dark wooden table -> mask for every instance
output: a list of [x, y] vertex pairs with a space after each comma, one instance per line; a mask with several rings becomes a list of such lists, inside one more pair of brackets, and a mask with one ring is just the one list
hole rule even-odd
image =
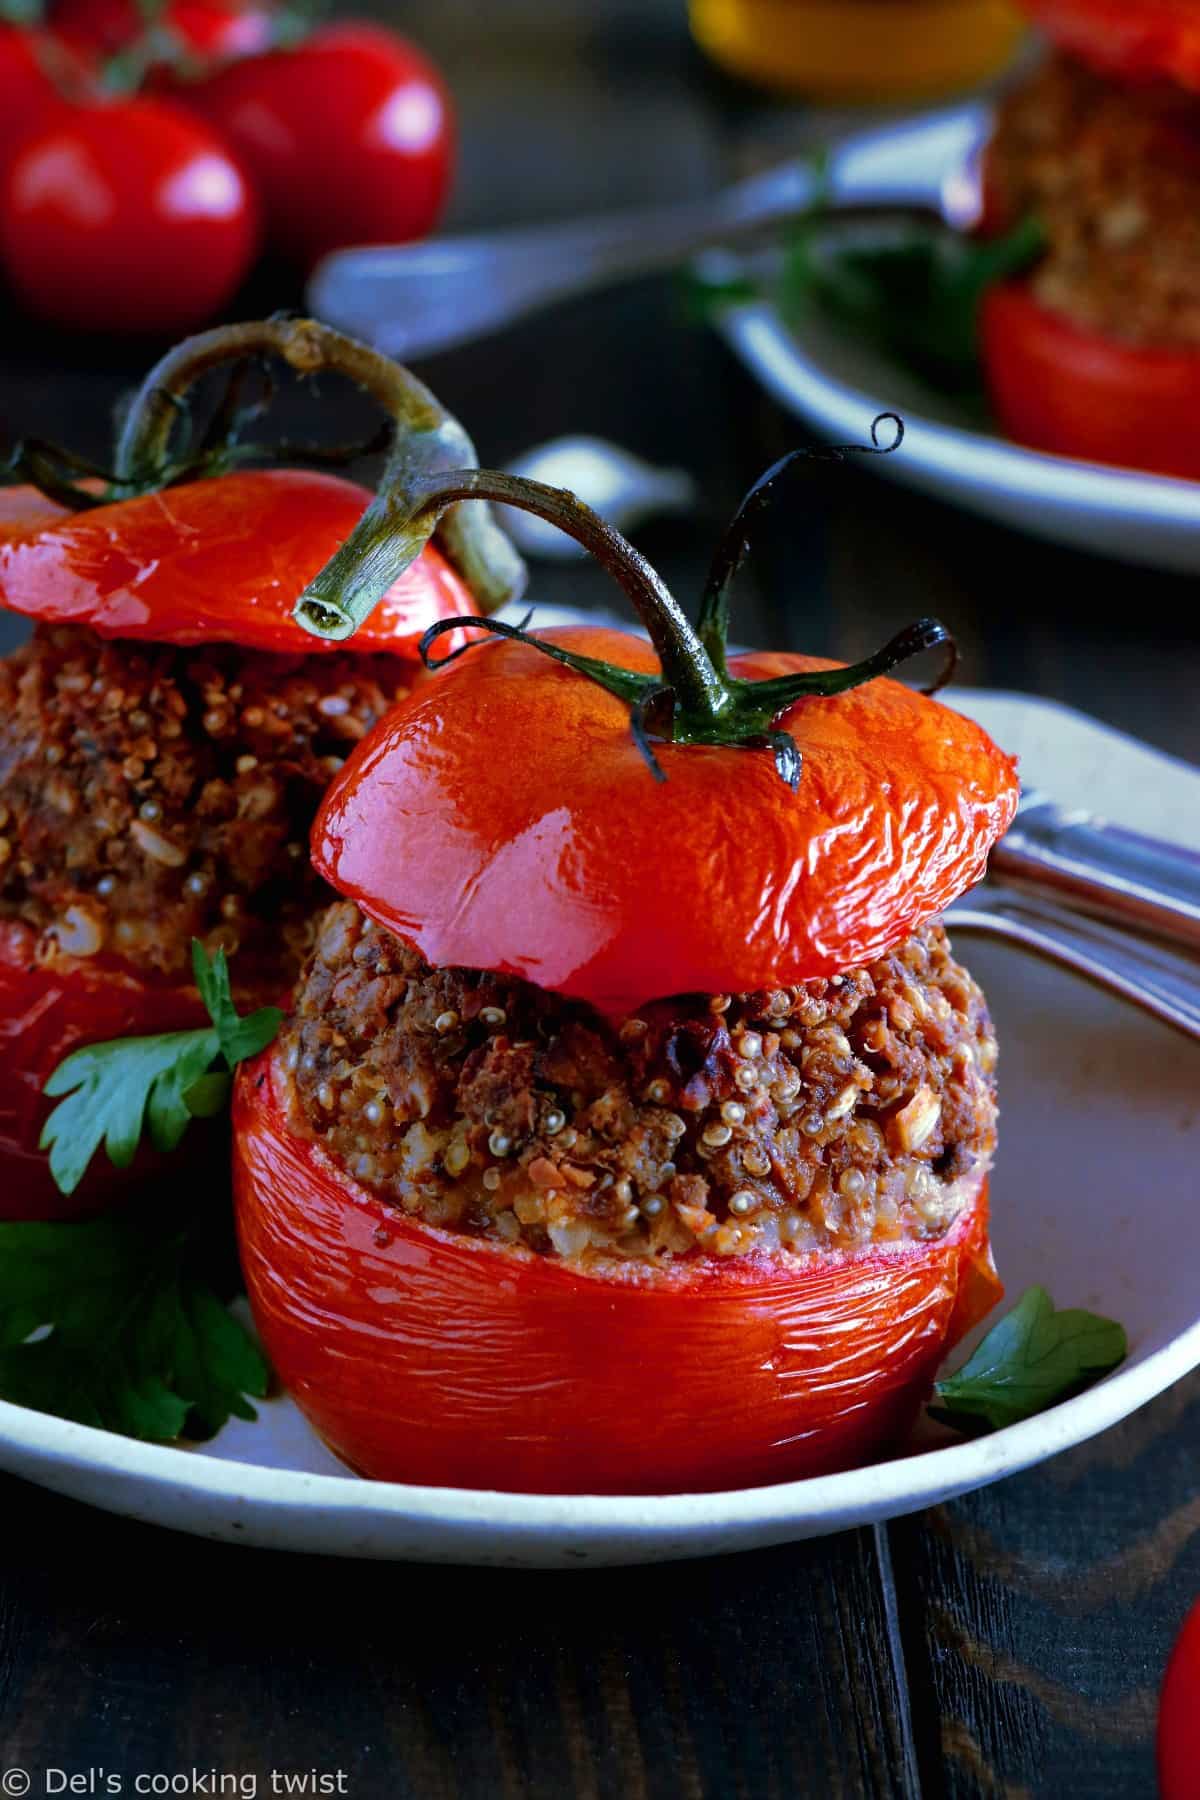
[[[580, 1794], [590, 1800], [917, 1794], [1131, 1800], [1152, 1794], [1155, 1695], [1171, 1639], [1200, 1580], [1200, 1381], [1191, 1380], [1092, 1444], [964, 1501], [876, 1530], [712, 1562], [592, 1575], [540, 1575], [310, 1561], [201, 1543], [104, 1516], [5, 1480], [6, 1548], [0, 1555], [0, 1765], [67, 1772], [148, 1773], [227, 1772], [270, 1793], [269, 1770], [340, 1772], [354, 1800]], [[1200, 761], [1195, 585], [1059, 551], [900, 493], [856, 469], [816, 469], [768, 524], [740, 587], [737, 633], [748, 640], [850, 656], [920, 612], [938, 611], [960, 635], [968, 680], [1062, 698], [1179, 755]], [[454, 223], [482, 225], [700, 193], [811, 129], [798, 109], [764, 103], [721, 82], [690, 49], [678, 0], [440, 0], [396, 11], [442, 60], [460, 97], [465, 141]], [[660, 280], [568, 308], [490, 343], [440, 358], [422, 372], [471, 424], [486, 461], [568, 428], [601, 431], [658, 460], [687, 462], [703, 484], [701, 517], [645, 533], [644, 546], [683, 598], [697, 593], [710, 543], [747, 482], [798, 436], [710, 336], [685, 322], [675, 285]], [[139, 367], [139, 351], [52, 343], [13, 324], [0, 357], [0, 426], [103, 448], [103, 414]], [[586, 569], [539, 573], [536, 591], [551, 600], [609, 603], [604, 577]]]

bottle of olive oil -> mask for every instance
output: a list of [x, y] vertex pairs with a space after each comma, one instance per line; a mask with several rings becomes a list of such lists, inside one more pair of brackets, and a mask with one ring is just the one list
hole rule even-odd
[[756, 83], [828, 101], [887, 100], [924, 97], [968, 87], [995, 71], [1006, 61], [1020, 38], [1023, 21], [1010, 0], [690, 0], [693, 36], [714, 61], [736, 75]]

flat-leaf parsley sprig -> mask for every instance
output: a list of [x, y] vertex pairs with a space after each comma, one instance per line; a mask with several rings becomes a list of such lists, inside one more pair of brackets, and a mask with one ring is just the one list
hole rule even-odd
[[211, 1117], [227, 1103], [234, 1066], [265, 1048], [276, 1036], [284, 1014], [276, 1007], [264, 1007], [243, 1018], [234, 1005], [224, 949], [210, 959], [201, 944], [193, 939], [192, 957], [195, 982], [212, 1022], [212, 1027], [101, 1042], [75, 1051], [56, 1067], [44, 1087], [48, 1097], [64, 1096], [45, 1121], [39, 1147], [49, 1151], [50, 1173], [62, 1194], [74, 1192], [101, 1143], [118, 1169], [130, 1166], [145, 1131], [157, 1151], [174, 1151], [193, 1117]]
[[1018, 1423], [1086, 1389], [1125, 1361], [1128, 1348], [1127, 1335], [1119, 1323], [1081, 1309], [1056, 1309], [1046, 1289], [1034, 1285], [983, 1339], [962, 1368], [936, 1383], [930, 1416], [972, 1436]]
[[176, 1210], [150, 1204], [86, 1223], [0, 1223], [0, 1394], [6, 1401], [150, 1441], [212, 1437], [232, 1415], [252, 1421], [257, 1415], [247, 1396], [265, 1397], [269, 1372], [260, 1351], [211, 1286], [205, 1273], [209, 1220], [202, 1211], [182, 1222]]

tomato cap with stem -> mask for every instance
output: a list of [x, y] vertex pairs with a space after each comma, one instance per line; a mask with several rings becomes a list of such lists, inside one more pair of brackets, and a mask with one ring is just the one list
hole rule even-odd
[[[40, 441], [26, 440], [9, 457], [9, 475], [34, 484], [34, 490], [0, 495], [0, 602], [38, 619], [86, 624], [104, 635], [191, 644], [218, 641], [306, 655], [323, 646], [292, 623], [290, 607], [298, 592], [375, 504], [366, 489], [322, 470], [247, 467], [254, 462], [304, 461], [334, 467], [397, 436], [405, 457], [472, 462], [475, 452], [466, 434], [418, 380], [366, 346], [310, 321], [277, 318], [220, 328], [185, 341], [152, 368], [127, 415], [111, 469], [101, 469]], [[415, 656], [416, 640], [432, 622], [472, 615], [520, 592], [525, 572], [516, 553], [482, 509], [447, 515], [433, 545], [387, 589], [384, 603], [356, 648]], [[265, 403], [248, 397], [251, 372], [272, 357], [303, 378], [332, 370], [366, 388], [388, 417], [385, 430], [366, 444], [335, 447], [251, 442], [245, 434]], [[203, 374], [228, 367], [227, 387], [205, 430], [194, 429], [193, 389]], [[180, 422], [187, 425], [194, 441], [173, 443]]]

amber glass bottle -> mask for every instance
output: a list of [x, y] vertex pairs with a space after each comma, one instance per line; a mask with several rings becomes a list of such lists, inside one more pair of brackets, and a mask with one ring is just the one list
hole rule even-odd
[[734, 74], [758, 83], [827, 100], [883, 100], [932, 95], [970, 86], [1003, 65], [1023, 31], [1021, 17], [1009, 0], [691, 0], [692, 30], [698, 42], [713, 59]]

